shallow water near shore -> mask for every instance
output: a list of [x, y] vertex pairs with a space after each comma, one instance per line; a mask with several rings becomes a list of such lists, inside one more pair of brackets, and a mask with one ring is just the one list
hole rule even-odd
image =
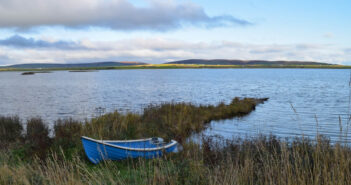
[[191, 102], [195, 104], [217, 104], [222, 101], [227, 103], [235, 97], [252, 97], [259, 98], [266, 97], [270, 98], [266, 103], [258, 106], [254, 112], [244, 118], [212, 122], [208, 129], [203, 132], [207, 135], [219, 135], [227, 138], [252, 136], [271, 133], [280, 137], [303, 136], [314, 137], [318, 132], [329, 137], [334, 141], [340, 141], [339, 115], [341, 119], [342, 135], [346, 135], [347, 127], [346, 122], [349, 109], [349, 88], [350, 70], [334, 69], [165, 69], [161, 70], [109, 70], [92, 73], [70, 73], [66, 71], [56, 71], [52, 73], [46, 73], [27, 76], [23, 76], [20, 72], [0, 72], [0, 115], [19, 115], [23, 120], [35, 116], [40, 116], [51, 125], [55, 119], [70, 117], [81, 120], [100, 115], [102, 111], [109, 112], [113, 110], [139, 112], [146, 106], [151, 103], [157, 104], [170, 101], [179, 102]]

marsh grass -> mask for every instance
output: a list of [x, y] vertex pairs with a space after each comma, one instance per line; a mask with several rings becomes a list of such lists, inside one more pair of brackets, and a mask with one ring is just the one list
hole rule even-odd
[[147, 137], [162, 137], [167, 140], [174, 139], [181, 143], [192, 134], [200, 132], [207, 126], [210, 121], [243, 116], [254, 110], [257, 104], [262, 103], [268, 99], [263, 99], [243, 98], [245, 99], [234, 98], [231, 103], [227, 104], [221, 103], [215, 106], [211, 105], [195, 105], [188, 103], [164, 103], [160, 105], [151, 105], [145, 108], [142, 115], [133, 113], [122, 114], [118, 112], [109, 113], [94, 119], [91, 122], [85, 123], [82, 134], [96, 138], [103, 139], [133, 139]]
[[[83, 123], [70, 119], [56, 121], [53, 128], [54, 136], [50, 138], [48, 129], [40, 118], [34, 118], [26, 121], [27, 129], [24, 133], [21, 127], [12, 125], [22, 125], [17, 117], [0, 117], [0, 128], [6, 130], [5, 134], [16, 133], [16, 137], [8, 138], [6, 147], [0, 148], [0, 184], [349, 184], [351, 177], [351, 148], [347, 145], [331, 144], [329, 140], [319, 135], [313, 140], [298, 138], [285, 140], [272, 136], [260, 136], [256, 138], [224, 140], [220, 138], [204, 137], [201, 142], [195, 143], [191, 141], [185, 142], [185, 138], [204, 129], [211, 120], [224, 119], [247, 114], [254, 109], [256, 105], [265, 100], [249, 99], [235, 99], [229, 104], [219, 104], [215, 106], [199, 106], [183, 103], [175, 103], [147, 106], [142, 114], [121, 114], [117, 112], [107, 114]], [[105, 161], [97, 165], [93, 165], [86, 159], [79, 139], [81, 135], [85, 135], [100, 139], [127, 139], [154, 136], [161, 136], [167, 138], [177, 138], [182, 142], [183, 148], [181, 152], [167, 155], [156, 159], [129, 159], [121, 161]]]
[[132, 159], [118, 162], [106, 161], [98, 165], [93, 165], [77, 155], [71, 159], [59, 160], [54, 152], [44, 161], [35, 158], [31, 162], [23, 161], [11, 163], [10, 158], [2, 153], [0, 159], [0, 184], [7, 184], [348, 184], [351, 179], [351, 149], [340, 145], [331, 145], [327, 139], [321, 137], [314, 141], [296, 138], [293, 142], [288, 142], [272, 137], [260, 137], [253, 139], [219, 140], [204, 139], [201, 145], [193, 143], [186, 143], [182, 152], [155, 159]]
[[[14, 154], [20, 158], [24, 158], [29, 160], [36, 156], [42, 159], [46, 158], [49, 152], [55, 152], [59, 154], [60, 159], [64, 157], [70, 158], [80, 152], [79, 156], [84, 156], [80, 139], [82, 135], [100, 139], [133, 139], [151, 137], [164, 137], [166, 140], [175, 139], [182, 144], [190, 135], [202, 131], [208, 124], [212, 120], [226, 119], [245, 115], [254, 110], [257, 104], [262, 103], [268, 99], [263, 99], [243, 98], [245, 99], [234, 98], [231, 103], [227, 104], [221, 103], [215, 106], [211, 105], [195, 105], [188, 103], [165, 103], [158, 105], [151, 105], [145, 108], [143, 114], [131, 113], [122, 114], [117, 111], [100, 116], [84, 123], [72, 119], [58, 120], [54, 123], [53, 130], [53, 137], [49, 137], [50, 130], [45, 122], [40, 118], [33, 118], [28, 120], [23, 124], [18, 117], [0, 117], [0, 131], [1, 145], [12, 150]], [[27, 129], [24, 131], [22, 125], [25, 125]]]
[[27, 157], [34, 156], [38, 157], [42, 159], [46, 158], [47, 154], [48, 151], [52, 143], [52, 139], [48, 137], [49, 133], [49, 130], [47, 126], [41, 118], [33, 118], [27, 121], [27, 126], [26, 133], [24, 139], [23, 145], [24, 145], [26, 149], [26, 153], [25, 151]]
[[9, 144], [13, 143], [21, 137], [21, 135], [23, 128], [20, 120], [18, 116], [13, 116], [15, 117], [0, 117], [0, 148], [5, 147], [7, 147]]

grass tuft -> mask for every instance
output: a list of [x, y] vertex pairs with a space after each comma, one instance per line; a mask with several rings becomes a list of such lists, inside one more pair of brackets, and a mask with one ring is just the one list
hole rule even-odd
[[18, 116], [13, 116], [15, 117], [0, 117], [0, 146], [1, 148], [6, 147], [11, 144], [17, 141], [21, 136], [21, 134], [23, 130], [22, 124]]
[[33, 118], [27, 121], [27, 126], [25, 138], [25, 145], [27, 145], [27, 154], [29, 154], [29, 156], [36, 156], [42, 159], [44, 159], [47, 155], [48, 150], [51, 145], [51, 140], [48, 135], [49, 134], [49, 130], [47, 126], [47, 124], [45, 124], [41, 118]]

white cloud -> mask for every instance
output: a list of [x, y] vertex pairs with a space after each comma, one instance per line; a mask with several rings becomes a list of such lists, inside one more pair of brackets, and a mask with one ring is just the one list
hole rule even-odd
[[19, 35], [15, 35], [5, 39], [0, 39], [0, 45], [17, 48], [42, 48], [49, 49], [47, 48], [62, 49], [71, 49], [69, 50], [76, 49], [81, 49], [86, 48], [82, 45], [78, 43], [70, 41], [56, 41], [48, 39], [34, 40], [36, 39], [30, 38], [26, 38]]
[[325, 38], [333, 38], [334, 36], [334, 34], [332, 33], [326, 33], [322, 36]]
[[[341, 49], [331, 45], [320, 45], [304, 43], [298, 44], [265, 44], [247, 44], [227, 41], [207, 42], [187, 42], [155, 37], [153, 38], [139, 38], [115, 41], [107, 42], [99, 42], [87, 40], [83, 40], [75, 43], [70, 50], [66, 45], [58, 44], [54, 43], [66, 43], [66, 41], [58, 41], [53, 40], [44, 42], [52, 43], [39, 47], [22, 47], [20, 51], [11, 45], [9, 46], [4, 45], [0, 46], [0, 53], [3, 59], [2, 64], [28, 63], [37, 62], [53, 62], [57, 63], [82, 62], [92, 62], [112, 60], [117, 61], [128, 60], [155, 63], [161, 63], [172, 60], [177, 60], [194, 58], [207, 59], [236, 59], [253, 60], [257, 59], [268, 60], [296, 60], [313, 61], [333, 63], [342, 63], [346, 61], [351, 61], [351, 56], [347, 49]], [[35, 40], [28, 38], [35, 44], [45, 41]]]
[[247, 21], [227, 15], [221, 15], [212, 17], [206, 14], [203, 8], [193, 3], [188, 2], [182, 3], [171, 0], [146, 0], [150, 6], [142, 7], [138, 7], [134, 5], [127, 0], [0, 0], [0, 28], [11, 28], [26, 29], [41, 26], [54, 26], [58, 25], [73, 28], [98, 27], [102, 27], [120, 30], [141, 30], [145, 29], [162, 31], [177, 28], [185, 24], [208, 26], [243, 25], [251, 24]]

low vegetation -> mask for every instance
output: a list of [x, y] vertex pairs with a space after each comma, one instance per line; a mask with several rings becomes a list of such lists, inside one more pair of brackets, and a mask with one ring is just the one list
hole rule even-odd
[[34, 75], [36, 73], [34, 72], [24, 72], [20, 75]]
[[30, 71], [21, 73], [21, 75], [33, 75], [37, 73], [51, 73], [51, 71], [39, 70], [41, 71]]
[[[49, 129], [41, 118], [34, 118], [27, 120], [25, 132], [22, 126], [21, 120], [17, 117], [0, 117], [0, 184], [348, 184], [351, 179], [351, 149], [348, 145], [331, 144], [327, 138], [319, 136], [314, 140], [310, 140], [303, 138], [297, 138], [287, 141], [272, 136], [268, 137], [260, 136], [255, 138], [224, 140], [220, 138], [204, 137], [197, 143], [186, 140], [190, 135], [202, 131], [211, 120], [225, 119], [248, 114], [259, 104], [267, 99], [240, 99], [236, 98], [230, 104], [206, 105], [197, 106], [185, 103], [168, 103], [146, 107], [143, 114], [136, 114], [132, 113], [122, 114], [115, 112], [104, 115], [84, 123], [71, 119], [57, 120], [52, 129], [52, 137], [49, 137]], [[156, 159], [133, 159], [121, 161], [106, 161], [98, 165], [93, 165], [86, 159], [80, 140], [81, 134], [96, 138], [111, 139], [129, 139], [154, 136], [160, 136], [168, 139], [175, 138], [182, 143], [183, 148], [181, 152], [172, 154]]]
[[239, 116], [243, 116], [253, 111], [258, 103], [262, 103], [268, 99], [261, 99], [243, 98], [245, 99], [234, 98], [230, 104], [221, 103], [216, 106], [210, 105], [201, 105], [197, 106], [189, 103], [166, 103], [159, 105], [151, 105], [145, 108], [142, 115], [130, 113], [126, 114], [121, 114], [118, 112], [110, 113], [94, 119], [90, 122], [85, 124], [83, 134], [97, 138], [122, 139], [133, 139], [157, 136], [167, 139], [175, 139], [179, 142], [182, 142], [192, 134], [202, 131], [210, 121], [214, 120], [225, 119]]
[[69, 70], [69, 72], [98, 72], [98, 70]]
[[8, 146], [9, 144], [14, 143], [21, 137], [21, 133], [23, 129], [21, 122], [19, 118], [20, 117], [14, 116], [16, 117], [0, 117], [0, 148], [3, 148]]

